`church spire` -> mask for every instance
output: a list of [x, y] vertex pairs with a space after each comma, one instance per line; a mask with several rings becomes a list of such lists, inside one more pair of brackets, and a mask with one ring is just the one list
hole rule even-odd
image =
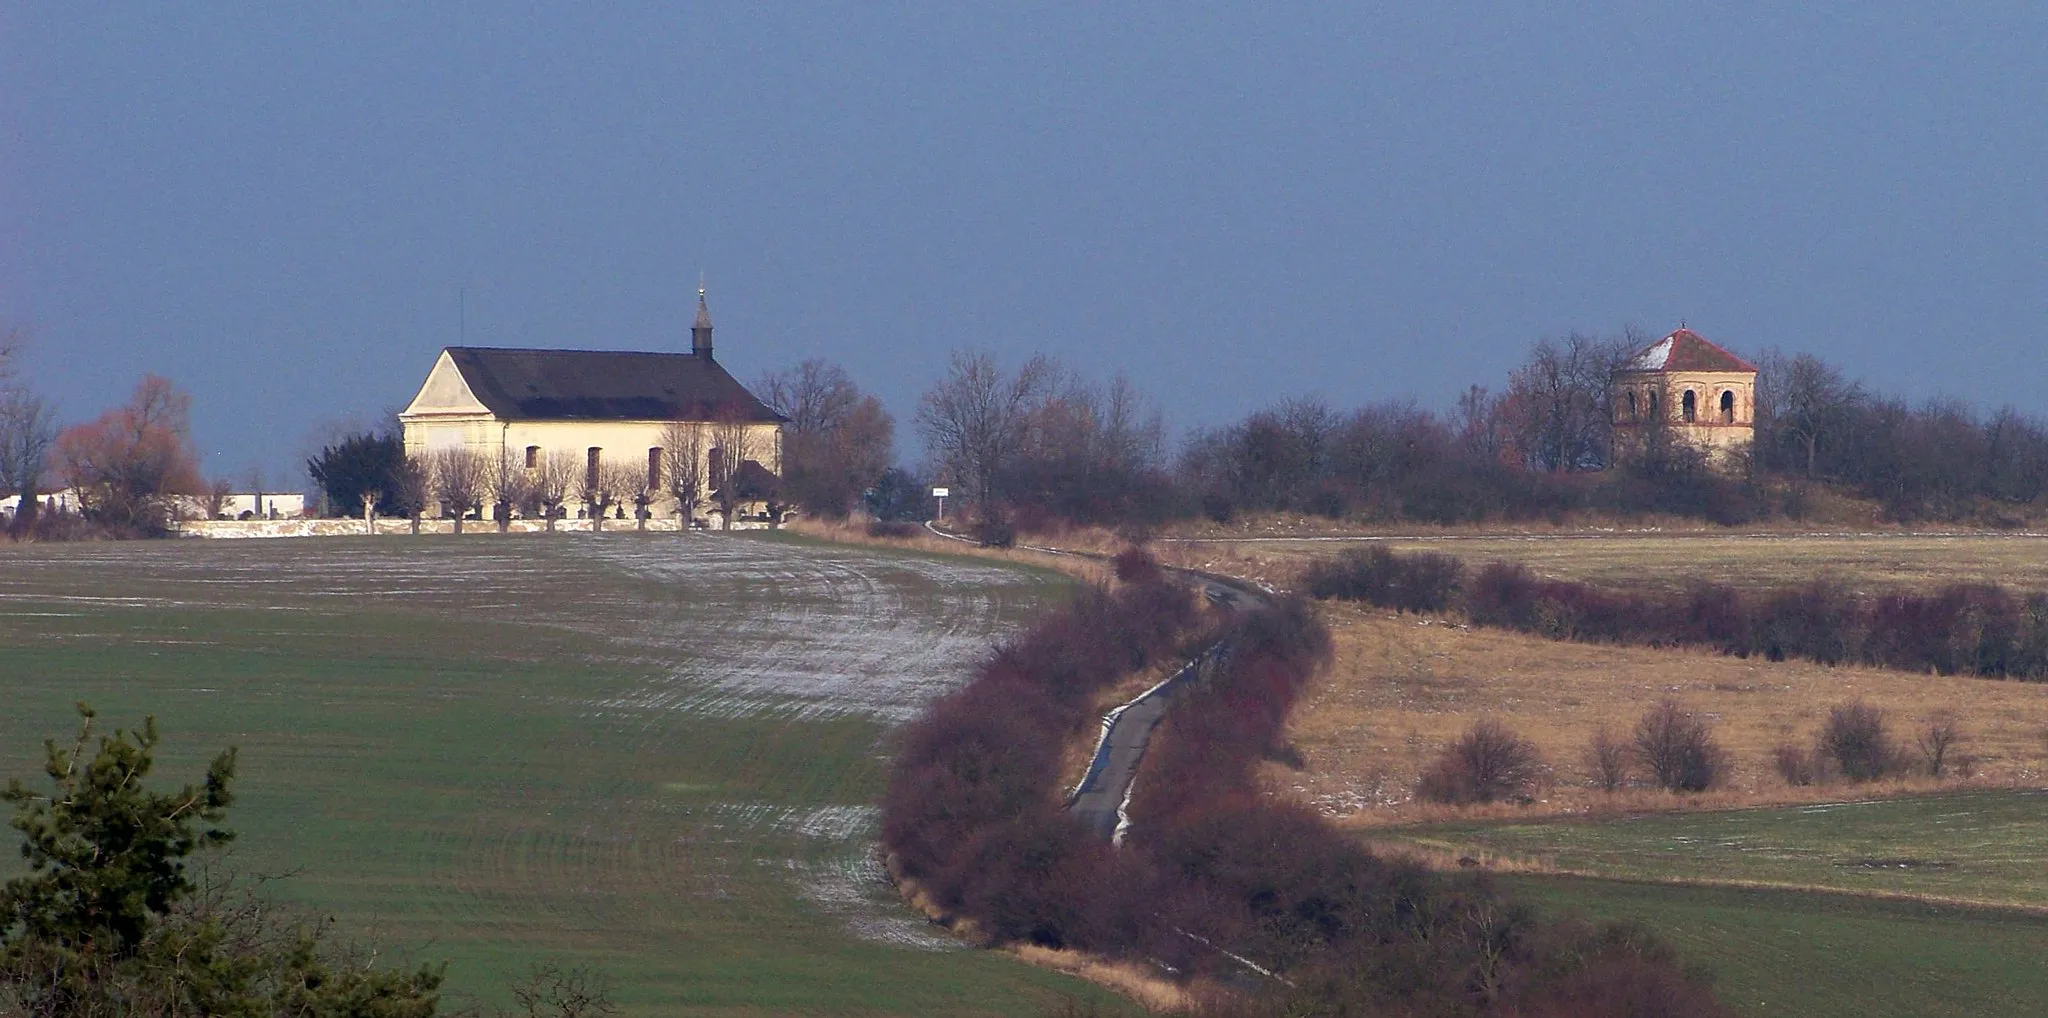
[[713, 327], [708, 308], [706, 289], [700, 276], [699, 298], [697, 308], [695, 322], [692, 329], [692, 353], [708, 361], [713, 359], [712, 331]]

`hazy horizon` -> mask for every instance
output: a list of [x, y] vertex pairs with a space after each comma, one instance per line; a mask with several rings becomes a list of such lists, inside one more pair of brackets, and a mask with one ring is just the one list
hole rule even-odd
[[1184, 430], [1312, 392], [1341, 407], [1401, 396], [1444, 408], [1471, 382], [1497, 387], [1540, 336], [1687, 326], [1735, 351], [1810, 350], [1882, 392], [2047, 412], [2030, 325], [2048, 312], [2039, 179], [2048, 139], [2039, 115], [2048, 12], [2016, 4], [1951, 9], [1887, 3], [1828, 13], [1750, 5], [1713, 16], [1665, 7], [1554, 15], [1476, 5], [1372, 8], [676, 8], [660, 4], [511, 12], [495, 6], [92, 8], [1, 3], [0, 16], [0, 323], [32, 335], [27, 375], [75, 423], [122, 401], [143, 372], [163, 374], [194, 395], [194, 435], [211, 475], [292, 474], [316, 428], [404, 405], [446, 344], [686, 350], [699, 273], [708, 277], [720, 357], [743, 381], [812, 356], [839, 361], [898, 416], [900, 454], [916, 455], [911, 412], [954, 348], [987, 348], [1010, 364], [1041, 350], [1099, 377], [1123, 370]]

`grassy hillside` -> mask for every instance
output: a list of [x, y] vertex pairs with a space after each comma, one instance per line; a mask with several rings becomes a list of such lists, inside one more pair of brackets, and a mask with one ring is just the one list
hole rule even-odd
[[181, 780], [224, 744], [242, 747], [235, 868], [247, 873], [288, 873], [271, 892], [339, 918], [402, 956], [451, 959], [451, 990], [488, 997], [538, 957], [603, 964], [632, 1014], [1032, 1013], [1066, 995], [1103, 999], [1090, 987], [992, 954], [965, 950], [908, 914], [881, 881], [870, 842], [888, 729], [958, 675], [995, 635], [1065, 595], [1067, 582], [1044, 573], [759, 538], [623, 534], [0, 548], [0, 775], [32, 775], [45, 737], [70, 731], [72, 701], [91, 700], [108, 726], [157, 714], [166, 739], [158, 774]]

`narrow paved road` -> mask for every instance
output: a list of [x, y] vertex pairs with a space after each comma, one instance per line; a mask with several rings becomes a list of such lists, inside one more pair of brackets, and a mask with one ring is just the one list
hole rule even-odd
[[[1228, 653], [1226, 644], [1216, 644], [1164, 681], [1108, 713], [1103, 719], [1101, 737], [1086, 774], [1069, 795], [1067, 809], [1101, 837], [1119, 845], [1130, 824], [1127, 812], [1137, 772], [1151, 737], [1181, 690], [1205, 679]], [[1264, 602], [1267, 592], [1247, 582], [1177, 567], [1164, 567], [1193, 581], [1206, 599], [1219, 607], [1241, 611]], [[1017, 545], [1025, 550], [1101, 560], [1108, 556], [1049, 547]], [[970, 544], [978, 542], [941, 530], [927, 521], [926, 529], [939, 537]]]
[[1138, 767], [1155, 729], [1166, 714], [1178, 692], [1203, 679], [1222, 651], [1220, 643], [1166, 680], [1108, 714], [1103, 721], [1103, 732], [1087, 773], [1070, 795], [1067, 808], [1089, 829], [1104, 839], [1120, 844], [1129, 824], [1127, 809]]

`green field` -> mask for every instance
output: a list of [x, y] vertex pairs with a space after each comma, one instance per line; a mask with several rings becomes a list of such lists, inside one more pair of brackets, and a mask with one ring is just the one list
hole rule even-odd
[[1467, 823], [1402, 829], [1400, 839], [1455, 853], [1480, 853], [1532, 862], [1544, 869], [1643, 881], [1739, 882], [1992, 904], [2048, 908], [2048, 791], [1981, 791], [1886, 800], [1527, 823]]
[[896, 903], [873, 858], [873, 803], [884, 775], [887, 733], [933, 692], [956, 680], [997, 635], [1068, 594], [1060, 577], [981, 563], [804, 544], [785, 538], [623, 534], [148, 543], [0, 548], [0, 775], [36, 773], [43, 738], [72, 730], [72, 701], [91, 701], [109, 727], [156, 713], [165, 739], [158, 775], [185, 781], [221, 746], [242, 748], [233, 869], [290, 876], [269, 886], [272, 894], [332, 915], [399, 958], [449, 959], [451, 994], [492, 1000], [535, 959], [603, 966], [630, 1014], [1033, 1013], [1068, 996], [1115, 1002], [1083, 984], [956, 944]]
[[[1867, 802], [1532, 823], [1461, 823], [1378, 832], [1375, 840], [1409, 843], [1589, 876], [1506, 875], [1502, 878], [1542, 903], [1595, 916], [1641, 918], [1676, 943], [1687, 961], [1708, 966], [1728, 1002], [1756, 1015], [1935, 1015], [2048, 1014], [2048, 834], [2048, 791], [1982, 791]], [[1941, 898], [1989, 904], [1965, 907]]]
[[1696, 887], [1588, 879], [1510, 875], [1503, 882], [1544, 906], [1593, 916], [1643, 919], [1676, 947], [1686, 962], [1711, 969], [1719, 995], [1738, 1011], [1763, 1018], [1967, 1018], [2048, 1015], [2048, 916], [1877, 900], [1843, 894], [1760, 889]]

